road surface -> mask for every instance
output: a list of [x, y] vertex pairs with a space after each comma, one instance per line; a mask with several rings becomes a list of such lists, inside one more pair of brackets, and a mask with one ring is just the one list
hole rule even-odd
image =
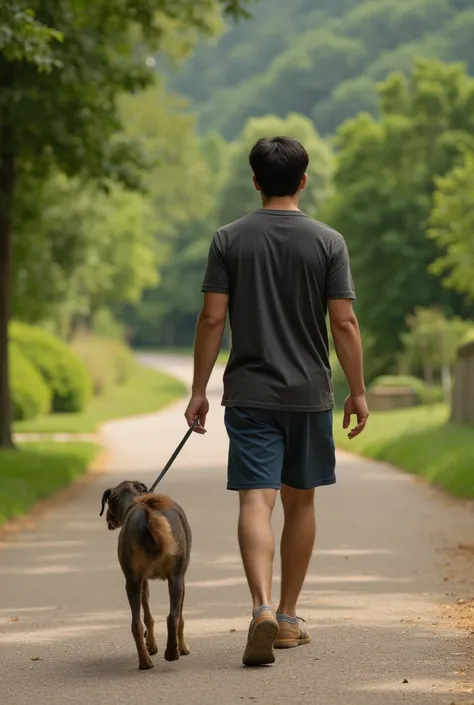
[[[237, 496], [225, 490], [226, 441], [220, 404], [221, 368], [214, 374], [210, 392], [211, 410], [206, 437], [193, 436], [160, 487], [185, 507], [194, 532], [194, 545], [188, 578], [185, 617], [191, 655], [171, 664], [163, 660], [167, 590], [162, 583], [153, 583], [151, 601], [160, 646], [153, 671], [138, 672], [123, 579], [116, 557], [117, 532], [109, 532], [99, 514], [102, 491], [124, 479], [140, 479], [150, 484], [184, 433], [184, 399], [162, 413], [108, 424], [102, 431], [111, 453], [108, 472], [75, 492], [71, 500], [45, 514], [34, 527], [12, 536], [0, 549], [0, 705], [79, 705], [145, 703], [176, 705], [239, 705], [252, 702], [279, 705], [299, 703], [334, 705], [444, 705], [472, 702], [472, 635], [456, 626], [456, 612], [447, 614], [444, 605], [469, 594], [469, 561], [457, 546], [474, 542], [474, 516], [472, 505], [451, 501], [416, 479], [388, 467], [342, 455], [338, 459], [338, 484], [317, 491], [318, 541], [299, 609], [313, 635], [312, 645], [278, 653], [275, 666], [253, 670], [240, 666], [249, 618], [249, 601], [236, 543]], [[164, 368], [189, 381], [191, 372], [189, 359], [147, 356], [146, 363]], [[277, 532], [281, 526], [281, 510], [274, 517]]]

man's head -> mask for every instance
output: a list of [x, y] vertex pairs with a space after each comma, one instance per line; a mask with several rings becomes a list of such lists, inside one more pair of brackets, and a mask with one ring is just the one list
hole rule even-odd
[[300, 143], [293, 139], [285, 137], [275, 137], [270, 139], [262, 138], [252, 148], [249, 158], [250, 165], [254, 174], [254, 183], [264, 198], [269, 199], [295, 196], [306, 186], [306, 170], [310, 159], [305, 149]]

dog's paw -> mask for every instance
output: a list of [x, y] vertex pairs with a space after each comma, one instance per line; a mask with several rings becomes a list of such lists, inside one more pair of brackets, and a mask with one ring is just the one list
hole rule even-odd
[[158, 646], [156, 640], [153, 640], [155, 641], [146, 644], [148, 652], [150, 655], [154, 655], [158, 653]]
[[182, 643], [179, 647], [179, 652], [181, 656], [185, 656], [190, 654], [190, 650], [187, 644], [186, 643]]
[[180, 656], [178, 649], [169, 649], [167, 648], [164, 656], [166, 661], [174, 661], [179, 660]]
[[148, 670], [154, 668], [154, 663], [150, 660], [152, 659], [149, 659], [139, 663], [139, 669], [142, 670]]

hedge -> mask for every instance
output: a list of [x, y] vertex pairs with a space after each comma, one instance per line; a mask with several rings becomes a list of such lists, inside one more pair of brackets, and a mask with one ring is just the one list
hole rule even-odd
[[48, 413], [51, 409], [52, 393], [41, 374], [37, 369], [22, 352], [16, 343], [11, 342], [9, 346], [10, 388], [12, 411], [12, 417], [14, 421], [29, 420]]
[[26, 358], [38, 369], [52, 393], [52, 412], [75, 412], [83, 410], [91, 398], [92, 388], [90, 377], [84, 365], [67, 345], [44, 330], [22, 323], [15, 322], [10, 325], [9, 330], [10, 339], [19, 347]]

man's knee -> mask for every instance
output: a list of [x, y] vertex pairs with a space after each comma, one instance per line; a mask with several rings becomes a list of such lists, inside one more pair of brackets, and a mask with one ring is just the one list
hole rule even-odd
[[314, 488], [308, 489], [298, 489], [282, 484], [281, 489], [281, 498], [285, 511], [300, 510], [306, 507], [314, 507]]
[[265, 507], [271, 511], [274, 507], [275, 504], [277, 491], [271, 488], [261, 488], [263, 489], [240, 490], [239, 495], [241, 508], [261, 507]]

